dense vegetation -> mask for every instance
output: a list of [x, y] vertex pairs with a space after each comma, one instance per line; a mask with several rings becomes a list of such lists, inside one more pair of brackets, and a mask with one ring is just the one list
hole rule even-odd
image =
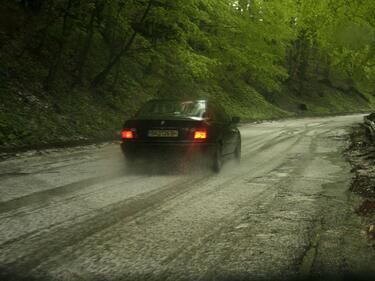
[[66, 141], [79, 138], [108, 138], [126, 117], [132, 114], [139, 104], [153, 97], [211, 97], [225, 105], [229, 112], [247, 119], [275, 118], [303, 112], [325, 113], [367, 110], [375, 106], [375, 0], [119, 0], [3, 0], [0, 5], [0, 146], [21, 145]]

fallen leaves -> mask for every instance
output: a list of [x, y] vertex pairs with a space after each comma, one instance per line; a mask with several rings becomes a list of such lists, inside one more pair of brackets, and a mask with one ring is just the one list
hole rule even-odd
[[359, 207], [356, 212], [361, 215], [367, 216], [370, 215], [375, 214], [375, 201], [370, 200], [366, 199]]
[[352, 182], [350, 190], [355, 193], [361, 196], [364, 200], [356, 210], [356, 214], [366, 217], [365, 224], [370, 223], [364, 231], [370, 240], [373, 240], [375, 246], [375, 224], [372, 223], [375, 215], [375, 143], [370, 140], [366, 135], [363, 127], [356, 127], [351, 135], [351, 143], [347, 152], [347, 156], [353, 168], [352, 171], [355, 175]]

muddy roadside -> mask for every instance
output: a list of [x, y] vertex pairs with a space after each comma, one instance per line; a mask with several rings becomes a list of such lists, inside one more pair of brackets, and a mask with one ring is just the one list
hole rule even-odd
[[350, 190], [359, 196], [360, 202], [356, 207], [355, 211], [362, 219], [366, 226], [365, 231], [368, 237], [372, 242], [375, 250], [375, 140], [372, 140], [366, 132], [366, 128], [362, 125], [358, 125], [352, 129], [350, 136], [350, 144], [346, 152], [346, 156], [352, 167], [352, 171], [354, 175]]

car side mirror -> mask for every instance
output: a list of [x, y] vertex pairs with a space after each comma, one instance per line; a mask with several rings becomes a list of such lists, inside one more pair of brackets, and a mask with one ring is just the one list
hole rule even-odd
[[234, 124], [238, 124], [240, 121], [240, 117], [232, 117], [232, 123]]

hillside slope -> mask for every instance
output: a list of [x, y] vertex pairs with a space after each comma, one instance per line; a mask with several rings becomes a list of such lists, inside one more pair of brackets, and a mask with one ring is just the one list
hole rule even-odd
[[[307, 1], [302, 3], [270, 1], [265, 2], [218, 0], [177, 1], [159, 0], [123, 1], [85, 0], [17, 1], [5, 0], [0, 5], [0, 148], [4, 149], [112, 139], [124, 120], [132, 115], [141, 104], [152, 98], [164, 97], [177, 98], [210, 98], [224, 105], [230, 114], [239, 116], [244, 120], [256, 120], [278, 118], [302, 114], [322, 114], [373, 110], [375, 106], [374, 42], [367, 39], [372, 31], [372, 18], [367, 9], [343, 6], [328, 7], [323, 0], [316, 5]], [[342, 28], [342, 21], [364, 37], [356, 36], [356, 45], [345, 39], [331, 41], [333, 31], [326, 28], [328, 22], [333, 27]], [[317, 12], [322, 14], [321, 21], [312, 21], [311, 17]], [[352, 16], [346, 9], [360, 13]], [[359, 15], [362, 23], [355, 22]], [[303, 19], [297, 25], [296, 18]], [[366, 3], [369, 9], [373, 2]]]

